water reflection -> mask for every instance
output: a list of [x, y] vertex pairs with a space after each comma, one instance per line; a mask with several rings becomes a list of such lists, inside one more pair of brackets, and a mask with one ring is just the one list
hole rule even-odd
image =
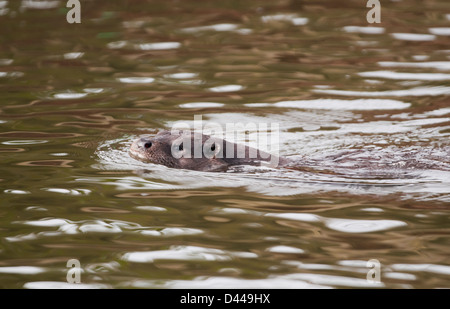
[[437, 38], [436, 37], [435, 35], [426, 34], [406, 33], [392, 33], [391, 36], [396, 39], [398, 40], [413, 41], [431, 41]]
[[305, 25], [308, 23], [309, 19], [304, 17], [299, 17], [295, 14], [276, 14], [274, 15], [270, 15], [262, 16], [261, 19], [264, 23], [268, 23], [272, 22], [281, 21], [291, 22], [292, 24], [296, 26]]
[[[13, 222], [13, 224], [20, 224], [39, 227], [50, 228], [57, 228], [57, 230], [43, 231], [36, 233], [18, 235], [4, 238], [9, 242], [18, 242], [27, 241], [49, 237], [58, 237], [65, 235], [107, 233], [121, 234], [127, 231], [131, 231], [140, 235], [154, 237], [170, 237], [194, 235], [202, 234], [204, 232], [200, 229], [181, 227], [146, 227], [135, 223], [118, 220], [87, 220], [76, 222], [65, 219], [55, 218], [29, 221], [22, 221]], [[101, 213], [129, 213], [125, 211], [102, 210]], [[91, 209], [87, 212], [99, 212], [98, 209]]]
[[[426, 86], [422, 87], [417, 87], [408, 89], [400, 90], [373, 91], [352, 91], [346, 90], [324, 89], [317, 89], [313, 90], [314, 92], [334, 95], [347, 96], [377, 97], [381, 97], [385, 96], [390, 97], [398, 97], [421, 96], [437, 96], [446, 95], [450, 94], [450, 87], [442, 86]], [[383, 109], [382, 107], [378, 109]]]
[[21, 8], [24, 9], [36, 9], [40, 10], [51, 9], [59, 7], [61, 3], [61, 1], [57, 0], [47, 0], [41, 1], [43, 0], [38, 1], [34, 0], [22, 0], [21, 3]]
[[444, 71], [446, 70], [450, 70], [450, 61], [440, 61], [418, 62], [400, 62], [386, 61], [382, 61], [377, 63], [383, 67], [400, 67], [421, 68], [431, 68]]
[[297, 108], [306, 109], [316, 109], [339, 110], [387, 110], [404, 109], [409, 107], [411, 103], [405, 103], [400, 101], [394, 100], [370, 99], [349, 100], [327, 99], [318, 99], [316, 100], [309, 100], [287, 101], [278, 102], [273, 104], [274, 106], [281, 107]]
[[34, 282], [29, 282], [25, 283], [23, 287], [27, 289], [100, 289], [111, 288], [111, 286], [109, 285], [99, 284], [91, 283], [93, 284], [75, 283], [70, 283], [58, 281], [36, 281]]
[[156, 260], [173, 260], [196, 261], [225, 261], [230, 260], [234, 257], [245, 258], [257, 258], [257, 254], [246, 252], [228, 252], [226, 255], [222, 250], [190, 246], [173, 246], [168, 250], [164, 250], [144, 252], [133, 252], [127, 253], [121, 258], [127, 261], [143, 263], [152, 262]]
[[341, 232], [350, 233], [367, 233], [386, 230], [397, 227], [404, 226], [407, 224], [401, 221], [393, 220], [359, 220], [351, 219], [329, 218], [324, 218], [316, 215], [303, 213], [282, 213], [280, 214], [274, 214], [268, 216], [279, 218], [295, 220], [309, 222], [324, 222], [326, 226], [330, 229]]
[[282, 289], [310, 289], [331, 288], [330, 286], [313, 284], [298, 279], [285, 276], [263, 279], [244, 279], [210, 276], [212, 277], [199, 277], [192, 280], [175, 280], [164, 282], [158, 281], [145, 281], [141, 280], [126, 284], [125, 287], [144, 288], [160, 288], [183, 289], [209, 289], [213, 288], [222, 289], [272, 289], [275, 287]]
[[194, 33], [202, 31], [232, 31], [237, 29], [239, 25], [231, 24], [214, 24], [216, 25], [203, 26], [195, 27], [183, 28], [179, 30], [186, 33]]
[[31, 275], [43, 273], [47, 271], [46, 269], [41, 267], [25, 266], [13, 266], [11, 267], [0, 267], [0, 273], [7, 274], [16, 274]]
[[220, 86], [209, 88], [210, 91], [215, 92], [230, 92], [239, 91], [243, 89], [244, 87], [240, 85], [223, 85], [225, 86]]
[[350, 33], [355, 33], [374, 34], [382, 34], [385, 32], [385, 28], [381, 27], [376, 27], [372, 26], [368, 27], [369, 26], [364, 27], [356, 26], [347, 26], [343, 27], [343, 30]]
[[450, 80], [450, 74], [440, 73], [409, 73], [405, 72], [383, 71], [372, 71], [368, 72], [362, 72], [357, 74], [363, 77], [378, 78], [392, 79], [397, 80], [408, 80], [439, 81], [443, 81]]
[[121, 77], [123, 78], [118, 78], [118, 82], [119, 81], [122, 83], [129, 83], [134, 84], [132, 83], [139, 84], [146, 84], [154, 82], [155, 79], [150, 77]]
[[[0, 206], [0, 287], [37, 288], [106, 288], [129, 287], [164, 288], [331, 288], [335, 287], [392, 288], [449, 287], [448, 208], [450, 201], [449, 53], [448, 40], [450, 15], [442, 11], [446, 1], [432, 1], [424, 7], [410, 0], [383, 2], [383, 15], [395, 18], [375, 26], [366, 24], [364, 5], [339, 1], [333, 3], [282, 1], [275, 6], [272, 1], [227, 1], [209, 5], [196, 1], [162, 2], [139, 2], [139, 7], [127, 5], [126, 1], [91, 1], [83, 12], [81, 25], [67, 25], [64, 12], [66, 1], [44, 0], [0, 1], [1, 32], [0, 41], [0, 143], [2, 196]], [[205, 122], [279, 123], [279, 152], [299, 163], [289, 168], [240, 167], [225, 173], [206, 173], [173, 169], [137, 161], [128, 156], [129, 143], [140, 134], [153, 134], [180, 121], [192, 125], [193, 114], [201, 114]], [[63, 282], [68, 258], [79, 258], [83, 267], [83, 284], [73, 285]], [[366, 280], [368, 259], [380, 260], [383, 282], [375, 285]], [[254, 143], [254, 131], [246, 137], [236, 141]]]

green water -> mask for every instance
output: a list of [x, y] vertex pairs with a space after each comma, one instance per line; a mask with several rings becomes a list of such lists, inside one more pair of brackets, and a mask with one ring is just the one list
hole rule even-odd
[[[327, 287], [448, 288], [450, 280], [449, 239], [450, 175], [450, 6], [448, 1], [382, 1], [381, 24], [367, 24], [365, 1], [114, 1], [99, 0], [82, 2], [81, 24], [67, 24], [65, 1], [0, 1], [0, 288], [71, 287], [66, 280], [68, 259], [78, 259], [82, 267], [81, 283], [89, 287], [120, 288], [312, 288]], [[302, 161], [297, 170], [247, 169], [223, 173], [202, 173], [143, 163], [128, 157], [128, 146], [139, 134], [153, 134], [181, 120], [192, 125], [195, 115], [201, 115], [204, 121], [279, 124], [279, 154]], [[381, 284], [367, 281], [367, 261], [375, 259], [380, 262]]]

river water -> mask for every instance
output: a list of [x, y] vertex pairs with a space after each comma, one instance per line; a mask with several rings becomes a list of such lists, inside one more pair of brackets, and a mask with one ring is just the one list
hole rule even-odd
[[[66, 1], [0, 1], [0, 288], [55, 288], [59, 287], [134, 288], [448, 288], [450, 280], [449, 218], [450, 206], [450, 6], [447, 0], [413, 1], [381, 1], [381, 24], [367, 24], [365, 1], [125, 1], [82, 1], [80, 25], [66, 22]], [[277, 124], [277, 152], [298, 162], [296, 168], [240, 167], [221, 173], [180, 170], [136, 161], [127, 154], [132, 140], [142, 134], [154, 134], [179, 122], [194, 126], [194, 116], [201, 116], [204, 123]], [[68, 260], [79, 260], [82, 283], [75, 285], [67, 282]], [[257, 132], [249, 132], [249, 137], [234, 140], [243, 143]]]

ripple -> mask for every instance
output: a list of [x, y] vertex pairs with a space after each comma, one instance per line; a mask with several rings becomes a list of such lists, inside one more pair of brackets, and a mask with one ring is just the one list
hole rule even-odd
[[139, 288], [155, 288], [178, 289], [272, 289], [276, 288], [281, 289], [317, 289], [332, 288], [329, 286], [312, 284], [307, 282], [285, 276], [274, 276], [264, 279], [248, 279], [224, 277], [210, 277], [203, 276], [188, 280], [171, 280], [164, 282], [160, 280], [137, 280], [124, 285]]
[[371, 287], [382, 287], [386, 286], [382, 283], [372, 283], [365, 279], [355, 278], [341, 276], [318, 274], [292, 274], [285, 276], [291, 278], [309, 282], [313, 284], [325, 285], [334, 286], [342, 286], [366, 288]]
[[391, 268], [398, 271], [410, 271], [414, 272], [418, 271], [423, 272], [428, 272], [446, 275], [450, 275], [450, 266], [446, 265], [426, 264], [392, 264]]
[[194, 235], [203, 234], [204, 232], [203, 231], [199, 229], [189, 228], [165, 228], [161, 230], [146, 230], [140, 231], [140, 234], [144, 235], [153, 236], [165, 236], [169, 237], [173, 236]]
[[38, 160], [36, 161], [26, 161], [18, 163], [17, 164], [17, 165], [24, 166], [44, 166], [49, 167], [47, 166], [60, 167], [74, 167], [69, 164], [75, 161], [73, 160]]
[[439, 70], [450, 70], [450, 61], [440, 61], [418, 62], [403, 62], [385, 61], [381, 61], [377, 63], [383, 67], [399, 67], [420, 68], [431, 68]]
[[413, 55], [412, 58], [417, 61], [424, 61], [429, 59], [431, 57], [427, 55]]
[[244, 105], [244, 106], [249, 107], [257, 107], [255, 108], [262, 107], [269, 107], [273, 105], [269, 103], [247, 103], [245, 104]]
[[354, 267], [365, 268], [367, 267], [368, 261], [360, 260], [340, 260], [342, 261], [338, 261], [337, 264], [344, 266]]
[[235, 208], [216, 208], [218, 209], [214, 209], [212, 212], [216, 214], [227, 214], [225, 215], [232, 214], [247, 214], [260, 215], [260, 213], [255, 211], [245, 210], [247, 209]]
[[20, 223], [28, 225], [46, 227], [58, 227], [66, 225], [70, 222], [69, 221], [64, 219], [41, 219], [43, 220], [26, 221], [20, 222]]
[[305, 252], [305, 251], [299, 248], [288, 246], [284, 246], [280, 245], [278, 246], [274, 246], [266, 249], [266, 251], [274, 253], [291, 254], [304, 254]]
[[383, 277], [386, 278], [401, 280], [417, 280], [417, 278], [415, 275], [406, 273], [394, 272], [385, 272], [384, 274], [383, 272]]
[[60, 4], [60, 0], [43, 0], [39, 1], [31, 0], [22, 0], [21, 5], [22, 8], [31, 9], [48, 9], [57, 8]]
[[79, 195], [87, 195], [91, 193], [93, 191], [86, 189], [73, 189], [55, 188], [45, 188], [41, 190], [44, 190], [50, 192], [63, 194], [74, 195], [74, 196]]
[[372, 99], [338, 100], [340, 99], [318, 99], [314, 100], [306, 100], [284, 101], [273, 104], [274, 106], [281, 107], [309, 109], [343, 110], [387, 110], [404, 109], [408, 108], [412, 104], [394, 100]]
[[438, 73], [408, 73], [388, 71], [371, 71], [367, 72], [362, 72], [357, 74], [364, 77], [379, 78], [391, 79], [398, 80], [420, 80], [435, 81], [439, 81], [450, 80], [450, 74]]
[[191, 85], [201, 85], [205, 83], [203, 80], [195, 80], [191, 79], [193, 80], [180, 80], [179, 82], [180, 84]]
[[373, 212], [384, 212], [384, 210], [380, 208], [376, 207], [368, 207], [367, 208], [363, 208], [359, 209], [362, 211]]
[[220, 86], [209, 88], [210, 91], [215, 92], [233, 92], [242, 90], [244, 87], [240, 85], [222, 85], [224, 86]]
[[178, 105], [183, 108], [210, 108], [219, 107], [223, 107], [224, 105], [223, 103], [207, 102], [195, 102], [191, 103], [187, 103]]
[[364, 233], [385, 230], [393, 228], [407, 225], [406, 223], [401, 221], [395, 220], [362, 220], [350, 219], [330, 218], [322, 217], [317, 215], [304, 213], [280, 213], [278, 214], [267, 214], [264, 216], [286, 219], [298, 221], [309, 222], [324, 222], [327, 227], [333, 230], [349, 233]]
[[68, 156], [70, 154], [66, 153], [52, 153], [49, 155], [54, 156], [60, 157], [64, 156]]
[[280, 214], [267, 214], [264, 216], [286, 219], [301, 221], [308, 222], [316, 222], [321, 221], [321, 217], [313, 214], [303, 213], [282, 213]]
[[192, 33], [204, 31], [216, 31], [220, 32], [229, 31], [233, 31], [237, 29], [239, 25], [226, 23], [220, 23], [222, 24], [217, 24], [205, 26], [183, 28], [179, 30], [186, 33]]
[[111, 49], [119, 49], [124, 47], [127, 46], [128, 42], [126, 41], [114, 41], [116, 42], [111, 42], [107, 44], [107, 47]]
[[346, 32], [351, 33], [355, 33], [374, 34], [381, 34], [385, 32], [385, 28], [381, 27], [365, 26], [366, 27], [354, 26], [345, 26], [347, 27], [343, 27], [343, 30]]
[[9, 77], [16, 78], [24, 76], [24, 73], [22, 72], [14, 71], [12, 72], [0, 72], [0, 78], [3, 77]]
[[92, 220], [72, 221], [67, 219], [55, 218], [46, 218], [38, 220], [16, 221], [12, 223], [48, 228], [57, 228], [57, 231], [46, 231], [35, 233], [5, 237], [6, 240], [10, 242], [33, 240], [43, 237], [52, 237], [62, 235], [68, 235], [98, 233], [114, 233], [116, 234], [128, 232], [127, 231], [146, 236], [165, 237], [171, 237], [203, 234], [205, 232], [199, 229], [182, 227], [166, 227], [162, 228], [158, 227], [148, 227], [142, 226], [136, 223], [118, 220]]
[[326, 226], [331, 229], [341, 232], [350, 233], [366, 233], [386, 230], [398, 227], [408, 225], [404, 222], [395, 220], [364, 220], [344, 219], [326, 218], [325, 221]]
[[450, 114], [450, 108], [442, 108], [440, 109], [434, 110], [432, 111], [426, 112], [422, 115], [427, 116], [441, 116], [445, 115]]
[[5, 192], [3, 193], [16, 194], [22, 195], [26, 194], [30, 194], [30, 192], [29, 191], [19, 190], [11, 189], [7, 189], [3, 191]]
[[449, 122], [450, 120], [450, 118], [431, 118], [429, 119], [420, 119], [404, 121], [403, 120], [402, 125], [407, 126], [420, 126], [434, 124]]
[[29, 211], [47, 211], [49, 210], [43, 207], [37, 206], [30, 206], [28, 207], [24, 210]]
[[13, 59], [3, 58], [4, 59], [0, 59], [0, 65], [5, 65], [3, 66], [10, 65], [13, 63]]
[[84, 56], [84, 52], [72, 52], [70, 53], [66, 53], [63, 55], [64, 59], [68, 59], [68, 60], [81, 58], [82, 57]]
[[144, 210], [149, 211], [166, 212], [167, 210], [166, 208], [155, 206], [137, 206], [136, 209]]
[[89, 93], [95, 93], [95, 94], [104, 92], [106, 90], [102, 88], [84, 88], [83, 91]]
[[176, 49], [180, 47], [181, 47], [181, 43], [177, 42], [158, 42], [156, 43], [146, 43], [135, 45], [136, 48], [142, 50], [163, 50]]
[[112, 288], [108, 285], [100, 284], [94, 283], [96, 284], [78, 283], [72, 283], [53, 281], [37, 281], [33, 282], [28, 282], [24, 284], [23, 288], [30, 289], [101, 289]]
[[[181, 188], [169, 183], [161, 183], [157, 181], [151, 181], [147, 179], [140, 177], [109, 177], [105, 178], [99, 177], [91, 177], [89, 178], [77, 178], [76, 181], [80, 181], [84, 183], [95, 183], [105, 185], [111, 185], [115, 186], [121, 190], [132, 190], [147, 189], [151, 190], [160, 189], [179, 189]], [[128, 163], [123, 163], [123, 169], [129, 169], [130, 167], [129, 161]], [[142, 163], [142, 168], [148, 168], [148, 164]], [[163, 173], [167, 174], [167, 168], [161, 167], [163, 169]], [[114, 168], [119, 168], [121, 164], [114, 164]], [[145, 196], [138, 192], [136, 195]], [[172, 182], [174, 176], [170, 176]], [[137, 164], [140, 164], [140, 161], [137, 161]], [[161, 166], [155, 165], [156, 168]]]
[[31, 275], [38, 274], [46, 272], [46, 269], [41, 267], [27, 266], [13, 266], [9, 267], [0, 267], [0, 273], [15, 274]]
[[363, 96], [368, 97], [391, 96], [405, 97], [410, 96], [435, 96], [446, 95], [450, 94], [450, 87], [442, 86], [430, 86], [428, 87], [418, 87], [409, 89], [399, 90], [377, 91], [352, 91], [329, 89], [314, 89], [311, 91], [318, 93], [322, 93], [335, 95], [350, 96]]
[[398, 40], [415, 41], [431, 41], [436, 39], [436, 36], [431, 34], [424, 34], [406, 33], [392, 33], [391, 36], [396, 39]]
[[167, 78], [180, 79], [185, 79], [194, 78], [198, 76], [198, 74], [196, 73], [192, 73], [185, 72], [181, 73], [176, 73], [163, 75]]
[[77, 99], [82, 98], [88, 95], [86, 94], [88, 93], [74, 93], [68, 92], [66, 93], [58, 93], [53, 95], [54, 98], [59, 99]]
[[[88, 222], [83, 224], [80, 226], [78, 226], [78, 230], [82, 232], [83, 233], [121, 233], [122, 231], [121, 224], [117, 224], [116, 222], [113, 222], [113, 224], [108, 223], [101, 220], [97, 220], [93, 222]], [[71, 229], [74, 226], [70, 226]]]
[[304, 17], [298, 17], [298, 15], [294, 14], [276, 14], [274, 15], [270, 15], [262, 16], [261, 19], [264, 23], [267, 23], [277, 21], [291, 22], [294, 25], [298, 26], [307, 24], [309, 21], [309, 19]]
[[144, 263], [153, 262], [156, 260], [174, 260], [197, 261], [226, 261], [231, 260], [235, 257], [246, 258], [257, 258], [256, 254], [248, 252], [227, 252], [217, 249], [192, 246], [172, 246], [167, 250], [146, 251], [130, 252], [123, 255], [121, 259], [131, 262]]
[[337, 269], [336, 266], [326, 264], [306, 263], [300, 262], [296, 260], [292, 261], [293, 260], [286, 260], [282, 262], [282, 263], [286, 265], [294, 266], [300, 269], [305, 270], [333, 270]]
[[124, 77], [116, 79], [122, 83], [139, 84], [145, 84], [152, 83], [156, 80], [154, 78], [148, 77]]
[[46, 140], [11, 140], [13, 141], [8, 141], [2, 142], [2, 144], [7, 145], [30, 145], [39, 144], [43, 144], [49, 142]]
[[429, 28], [429, 31], [431, 34], [443, 36], [450, 36], [450, 28], [448, 27], [437, 27], [433, 28]]
[[248, 35], [254, 32], [253, 31], [252, 29], [245, 28], [240, 29], [236, 30], [236, 34], [237, 33], [244, 35]]

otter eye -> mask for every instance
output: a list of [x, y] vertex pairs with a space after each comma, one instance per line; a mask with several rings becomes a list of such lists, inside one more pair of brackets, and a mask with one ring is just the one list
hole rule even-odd
[[211, 151], [215, 151], [216, 147], [214, 143], [211, 147]]
[[180, 144], [179, 147], [179, 151], [183, 151], [183, 144]]
[[151, 147], [152, 145], [152, 143], [150, 142], [146, 142], [144, 145], [145, 148], [147, 149]]

